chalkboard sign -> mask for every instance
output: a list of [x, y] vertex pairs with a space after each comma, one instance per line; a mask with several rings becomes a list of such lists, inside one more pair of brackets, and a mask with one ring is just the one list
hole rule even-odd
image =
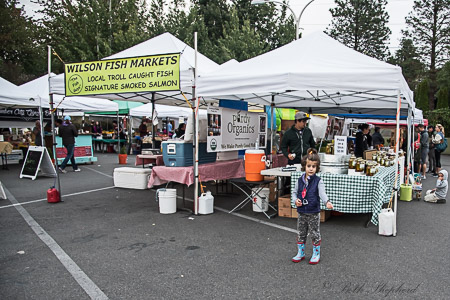
[[38, 171], [41, 160], [42, 159], [43, 151], [37, 151], [29, 150], [25, 159], [23, 167], [22, 172], [23, 175], [32, 176], [36, 176], [36, 175]]
[[46, 148], [45, 147], [31, 146], [29, 148], [21, 171], [20, 178], [30, 178], [33, 180], [36, 178], [39, 171], [45, 175], [53, 177], [57, 175], [54, 167], [52, 163]]

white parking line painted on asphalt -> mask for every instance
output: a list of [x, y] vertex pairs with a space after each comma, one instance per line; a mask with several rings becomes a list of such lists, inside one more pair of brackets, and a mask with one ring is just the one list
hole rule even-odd
[[109, 299], [100, 289], [78, 266], [64, 251], [48, 233], [35, 221], [24, 207], [22, 207], [12, 194], [5, 188], [5, 191], [11, 203], [16, 204], [15, 208], [21, 215], [35, 233], [47, 246], [55, 255], [62, 264], [88, 295], [92, 299]]
[[[258, 223], [262, 224], [279, 229], [290, 232], [294, 233], [298, 233], [299, 232], [295, 229], [283, 226], [276, 224], [270, 223], [266, 221], [258, 219], [234, 212], [230, 214], [234, 216], [235, 216], [252, 221]], [[229, 214], [229, 211], [225, 209], [215, 206], [214, 205], [214, 209]], [[193, 200], [188, 198], [184, 199], [191, 202], [193, 202]], [[183, 199], [183, 197], [179, 196], [176, 198]]]
[[[94, 192], [101, 191], [114, 188], [116, 187], [112, 186], [110, 187], [108, 187], [91, 190], [74, 193], [69, 194], [60, 196], [63, 197], [61, 198], [67, 197], [79, 195]], [[13, 207], [18, 205], [22, 205], [35, 203], [38, 202], [47, 201], [47, 198], [45, 198], [41, 199], [33, 200], [16, 204], [7, 205], [3, 206], [0, 206], [0, 209], [4, 208]]]
[[112, 178], [114, 177], [110, 175], [99, 171], [89, 167], [84, 167], [84, 169], [88, 169], [95, 172], [110, 178]]

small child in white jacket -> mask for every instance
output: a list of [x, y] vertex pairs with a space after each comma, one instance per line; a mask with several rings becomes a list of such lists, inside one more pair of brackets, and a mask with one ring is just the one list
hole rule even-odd
[[431, 190], [428, 190], [424, 198], [424, 201], [428, 202], [437, 203], [446, 203], [446, 198], [448, 190], [448, 172], [445, 170], [441, 170], [438, 174], [438, 179], [436, 184], [436, 188]]

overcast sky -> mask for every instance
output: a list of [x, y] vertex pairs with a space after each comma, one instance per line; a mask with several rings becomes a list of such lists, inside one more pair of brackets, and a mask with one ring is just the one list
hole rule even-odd
[[[324, 31], [331, 21], [331, 16], [329, 9], [335, 6], [334, 1], [332, 0], [314, 0], [306, 9], [301, 20], [300, 26], [305, 34], [316, 31]], [[389, 25], [392, 32], [390, 39], [390, 45], [391, 53], [398, 49], [399, 40], [401, 37], [401, 30], [405, 28], [405, 18], [410, 11], [412, 11], [414, 0], [388, 0], [387, 11], [390, 16]], [[310, 0], [290, 0], [289, 4], [298, 17], [303, 8]], [[32, 14], [32, 11], [39, 7], [38, 5], [33, 3], [29, 0], [20, 0], [19, 2], [24, 5], [28, 14]]]

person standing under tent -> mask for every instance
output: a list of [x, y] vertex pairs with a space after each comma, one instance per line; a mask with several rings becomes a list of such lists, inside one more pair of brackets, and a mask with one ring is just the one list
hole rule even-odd
[[148, 132], [147, 123], [147, 119], [145, 118], [143, 118], [140, 125], [138, 131], [139, 129], [139, 135], [141, 138], [142, 140], [146, 135], [147, 137]]
[[384, 139], [381, 134], [380, 131], [380, 127], [375, 127], [375, 131], [373, 135], [372, 136], [372, 141], [374, 149], [376, 149], [381, 146], [379, 145], [384, 145]]
[[63, 162], [59, 167], [59, 171], [63, 173], [68, 173], [65, 169], [67, 164], [70, 159], [74, 172], [78, 172], [82, 170], [78, 168], [74, 156], [75, 142], [75, 138], [78, 134], [76, 127], [70, 122], [71, 120], [70, 116], [65, 116], [63, 124], [59, 126], [59, 131], [58, 135], [62, 138], [62, 142], [67, 151], [67, 155]]
[[35, 127], [34, 127], [32, 132], [34, 137], [34, 142], [36, 146], [43, 146], [42, 143], [42, 139], [41, 124], [39, 120], [38, 119], [35, 123]]
[[281, 141], [281, 149], [284, 156], [288, 158], [288, 164], [291, 165], [296, 164], [300, 164], [302, 156], [306, 155], [307, 149], [311, 148], [315, 148], [315, 143], [313, 135], [311, 129], [305, 126], [309, 118], [306, 113], [300, 111], [295, 114], [295, 118], [294, 125], [289, 129], [285, 133]]
[[444, 128], [441, 124], [437, 124], [435, 128], [436, 132], [435, 139], [433, 143], [435, 144], [435, 151], [436, 167], [436, 171], [433, 175], [433, 177], [438, 177], [438, 175], [441, 169], [441, 153], [446, 150], [444, 149], [443, 151], [439, 150], [440, 146], [437, 145], [439, 144], [443, 144], [444, 142], [445, 136], [445, 132]]
[[435, 174], [436, 170], [435, 148], [433, 141], [435, 138], [436, 133], [433, 125], [429, 125], [428, 128], [429, 143], [428, 162], [428, 173], [430, 173]]
[[429, 132], [425, 131], [425, 127], [423, 124], [419, 124], [418, 126], [420, 137], [421, 156], [419, 170], [419, 174], [421, 171], [422, 175], [422, 179], [426, 179], [426, 175], [427, 161], [429, 149], [428, 133]]
[[354, 153], [356, 157], [363, 157], [363, 154], [365, 150], [369, 150], [368, 149], [367, 135], [369, 131], [369, 125], [367, 124], [361, 124], [358, 131], [356, 134], [355, 147], [355, 153]]
[[175, 131], [175, 134], [174, 138], [184, 139], [185, 132], [186, 128], [186, 124], [184, 123], [180, 123], [178, 127]]
[[96, 150], [100, 151], [102, 146], [101, 143], [102, 142], [97, 140], [97, 139], [102, 138], [102, 128], [99, 122], [100, 121], [96, 121], [92, 120], [91, 125], [91, 131], [93, 135], [93, 137], [96, 137], [93, 140], [95, 148], [94, 150]]

